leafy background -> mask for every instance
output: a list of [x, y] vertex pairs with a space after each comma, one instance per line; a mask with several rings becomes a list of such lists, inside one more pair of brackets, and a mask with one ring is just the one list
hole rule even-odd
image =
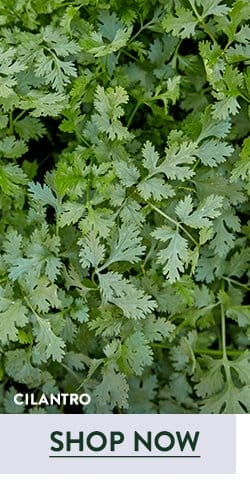
[[74, 0], [69, 2], [58, 0], [2, 0], [0, 7], [0, 162], [1, 254], [0, 265], [0, 408], [5, 413], [41, 412], [73, 412], [62, 408], [23, 408], [13, 404], [13, 395], [17, 392], [51, 393], [66, 392], [90, 393], [92, 400], [87, 413], [245, 413], [250, 411], [250, 373], [249, 350], [250, 307], [247, 303], [249, 264], [249, 102], [250, 74], [249, 69], [250, 5], [248, 0], [110, 0]]

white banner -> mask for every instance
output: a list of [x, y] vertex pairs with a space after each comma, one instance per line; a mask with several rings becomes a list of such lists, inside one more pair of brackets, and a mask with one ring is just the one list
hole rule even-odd
[[34, 473], [73, 474], [111, 473], [160, 474], [170, 473], [215, 474], [235, 474], [236, 464], [235, 454], [236, 450], [235, 415], [167, 415], [163, 414], [127, 415], [91, 415], [44, 415], [29, 415], [0, 415], [0, 458], [0, 472], [4, 474]]

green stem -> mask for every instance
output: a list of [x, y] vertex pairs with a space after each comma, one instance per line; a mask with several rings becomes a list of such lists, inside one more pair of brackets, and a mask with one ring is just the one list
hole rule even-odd
[[79, 136], [81, 140], [87, 147], [91, 147], [90, 143], [82, 136], [81, 136], [79, 132]]
[[68, 371], [76, 380], [78, 382], [82, 382], [82, 380], [73, 370], [63, 363], [60, 363], [62, 367]]
[[[200, 348], [196, 348], [194, 351], [195, 354], [204, 354], [214, 356], [222, 357], [222, 351], [220, 350], [206, 349]], [[236, 350], [228, 350], [227, 352], [227, 356], [236, 357], [242, 355], [242, 351]]]
[[78, 128], [75, 125], [75, 129], [76, 135], [80, 141], [81, 141], [89, 148], [91, 146], [88, 142], [84, 137], [85, 136], [82, 136]]
[[223, 359], [226, 360], [227, 360], [226, 341], [226, 329], [225, 318], [225, 314], [224, 305], [222, 301], [221, 304], [221, 340]]
[[[217, 357], [223, 357], [223, 353], [222, 350], [218, 350], [201, 348], [195, 348], [193, 351], [195, 355], [209, 355]], [[168, 350], [172, 348], [172, 344], [152, 343], [151, 346], [157, 348], [167, 349]], [[227, 356], [233, 357], [237, 357], [243, 354], [241, 350], [228, 350], [227, 352]]]
[[153, 209], [166, 219], [174, 224], [183, 231], [196, 246], [199, 247], [199, 244], [189, 232], [183, 226], [183, 225], [178, 222], [171, 217], [166, 214], [161, 210], [151, 203], [149, 202], [148, 204], [150, 205], [152, 209]]
[[233, 40], [232, 40], [228, 41], [228, 42], [224, 48], [222, 54], [223, 57], [230, 46], [232, 44]]
[[91, 276], [91, 280], [92, 282], [96, 287], [92, 289], [95, 290], [96, 290], [97, 286], [98, 288], [96, 281], [95, 280], [96, 270], [94, 270]]
[[198, 165], [200, 161], [199, 159], [197, 160], [196, 161], [193, 166], [192, 169], [192, 171], [196, 171], [195, 170]]
[[239, 97], [243, 98], [247, 103], [250, 103], [250, 99], [241, 92], [239, 95]]
[[15, 123], [20, 120], [23, 116], [24, 115], [26, 114], [26, 110], [24, 110], [20, 112], [14, 120], [14, 124]]
[[94, 374], [99, 367], [106, 361], [104, 360], [106, 359], [102, 358], [97, 360], [96, 361], [95, 365], [91, 368], [89, 370], [88, 375], [84, 381], [79, 388], [84, 387], [84, 386], [90, 379]]
[[40, 323], [43, 319], [37, 312], [32, 305], [27, 297], [28, 296], [24, 296], [24, 299], [27, 305], [34, 315], [35, 316], [38, 323], [39, 325], [42, 323]]
[[59, 237], [59, 227], [58, 216], [56, 213], [56, 222], [55, 229], [56, 237]]
[[144, 25], [141, 25], [140, 29], [132, 36], [128, 42], [128, 46], [130, 44], [139, 36], [141, 32], [149, 27], [154, 24], [153, 20], [150, 20], [149, 22]]
[[29, 308], [33, 313], [37, 318], [37, 314], [35, 310], [31, 304], [29, 300], [25, 295], [24, 298], [24, 299], [26, 303]]
[[14, 131], [13, 126], [13, 113], [11, 112], [9, 112], [9, 130], [11, 135], [13, 135]]
[[250, 286], [246, 284], [243, 284], [229, 277], [223, 277], [223, 279], [230, 283], [234, 284], [245, 289], [245, 290], [249, 290], [250, 288]]
[[195, 3], [194, 5], [193, 1], [188, 0], [195, 15], [199, 23], [203, 26], [204, 30], [209, 36], [214, 43], [217, 43], [215, 38], [213, 34], [209, 29], [203, 19], [200, 15], [196, 8]]
[[170, 63], [170, 64], [173, 68], [175, 71], [177, 67], [178, 55], [179, 49], [183, 40], [181, 39], [178, 43], [176, 47]]
[[138, 63], [140, 62], [139, 59], [132, 54], [131, 54], [127, 51], [123, 49], [121, 49], [121, 53], [122, 53], [133, 60]]
[[129, 128], [137, 111], [140, 106], [142, 102], [137, 101], [137, 102], [133, 110], [130, 115], [129, 119], [128, 120], [127, 127]]
[[221, 302], [221, 338], [222, 354], [223, 364], [225, 372], [226, 380], [227, 384], [231, 384], [231, 379], [230, 366], [228, 360], [228, 358], [226, 346], [226, 329], [225, 312], [224, 305], [222, 301]]
[[177, 186], [176, 189], [179, 190], [188, 191], [194, 193], [196, 192], [194, 188], [183, 186], [179, 185], [181, 186]]

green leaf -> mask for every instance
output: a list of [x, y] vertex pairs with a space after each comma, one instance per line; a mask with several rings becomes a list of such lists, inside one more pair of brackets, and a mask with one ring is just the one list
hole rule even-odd
[[238, 358], [230, 362], [231, 369], [233, 369], [237, 374], [237, 376], [242, 384], [246, 384], [249, 385], [250, 379], [250, 358], [249, 353], [250, 352], [246, 351]]
[[25, 410], [25, 406], [23, 405], [19, 405], [15, 404], [14, 400], [14, 396], [17, 394], [17, 390], [15, 387], [11, 386], [6, 392], [3, 402], [5, 411], [8, 414], [23, 414]]
[[62, 60], [62, 58], [75, 54], [79, 51], [79, 46], [74, 41], [70, 40], [60, 31], [49, 25], [43, 29], [43, 40], [47, 46], [43, 49], [40, 49], [37, 54], [34, 65], [34, 71], [37, 77], [45, 79], [46, 84], [51, 84], [52, 88], [58, 91], [63, 91], [64, 86], [70, 82], [72, 78], [76, 77], [77, 73], [74, 63], [70, 60]]
[[234, 150], [232, 146], [220, 141], [215, 139], [211, 139], [202, 143], [196, 153], [201, 160], [203, 164], [211, 167], [215, 167], [219, 164], [224, 162], [228, 156], [232, 154]]
[[153, 315], [149, 315], [143, 322], [143, 326], [142, 330], [144, 335], [149, 342], [154, 342], [154, 341], [158, 342], [167, 339], [170, 341], [172, 340], [175, 329], [176, 328], [174, 324], [164, 318], [160, 317], [157, 318]]
[[165, 183], [164, 180], [159, 178], [154, 177], [152, 178], [146, 179], [137, 186], [138, 192], [140, 193], [141, 197], [147, 201], [148, 199], [152, 199], [158, 201], [164, 199], [162, 198], [166, 198], [173, 197], [175, 194], [174, 189], [170, 185]]
[[85, 238], [78, 240], [78, 244], [81, 248], [79, 253], [81, 265], [85, 268], [92, 266], [96, 268], [103, 260], [105, 253], [105, 247], [100, 243], [100, 239], [94, 232], [90, 232]]
[[236, 388], [233, 385], [229, 386], [222, 392], [204, 401], [201, 407], [202, 414], [217, 413], [241, 414], [250, 410], [250, 403], [249, 399], [250, 395], [250, 387], [246, 386], [240, 389]]
[[10, 165], [5, 165], [1, 166], [0, 171], [0, 188], [6, 195], [13, 196], [17, 194], [21, 191], [21, 186], [27, 184], [28, 180], [26, 175], [17, 165], [13, 165], [9, 164]]
[[146, 141], [146, 142], [143, 146], [142, 150], [143, 162], [142, 162], [144, 167], [150, 172], [148, 173], [153, 173], [158, 170], [157, 166], [159, 158], [159, 154], [155, 149], [155, 148], [150, 141]]
[[101, 406], [108, 404], [113, 408], [117, 406], [123, 408], [127, 408], [128, 404], [128, 392], [129, 388], [124, 373], [117, 372], [113, 364], [108, 365], [104, 366], [102, 375], [102, 380], [100, 384], [96, 386], [94, 394], [96, 399], [97, 403]]
[[212, 112], [215, 119], [222, 119], [227, 120], [230, 114], [235, 115], [239, 112], [240, 105], [235, 96], [228, 96], [228, 97], [221, 99], [212, 106], [213, 110]]
[[217, 217], [221, 214], [220, 210], [222, 206], [223, 201], [223, 197], [219, 196], [211, 195], [206, 198], [199, 206], [194, 212], [193, 209], [193, 203], [191, 195], [187, 195], [184, 199], [179, 202], [176, 208], [176, 213], [183, 223], [191, 227], [196, 228], [208, 228], [212, 226], [212, 222], [211, 220]]
[[25, 144], [23, 140], [18, 140], [13, 137], [15, 136], [9, 136], [11, 137], [6, 137], [0, 141], [0, 154], [2, 154], [7, 158], [18, 158], [28, 151], [28, 149], [26, 144]]
[[81, 323], [86, 322], [89, 320], [89, 308], [87, 304], [83, 299], [79, 298], [75, 299], [75, 307], [73, 307], [70, 313], [72, 318], [75, 319]]
[[113, 215], [111, 210], [107, 208], [89, 208], [88, 215], [83, 218], [79, 223], [79, 227], [82, 233], [83, 234], [87, 234], [93, 231], [97, 235], [98, 235], [102, 238], [106, 238], [109, 234], [112, 227], [114, 223]]
[[42, 205], [45, 206], [49, 205], [54, 207], [56, 210], [58, 206], [58, 202], [51, 189], [45, 184], [42, 187], [42, 185], [38, 183], [34, 184], [33, 182], [29, 184], [28, 189], [31, 197], [34, 201], [38, 202]]
[[53, 361], [61, 362], [65, 353], [64, 348], [65, 344], [62, 338], [57, 336], [52, 330], [50, 321], [37, 315], [36, 316], [36, 321], [34, 324], [34, 333], [36, 338], [36, 342], [35, 353], [39, 353], [37, 357], [36, 355], [36, 359], [41, 362], [47, 362], [51, 357]]
[[211, 111], [209, 107], [204, 113], [201, 119], [202, 127], [202, 129], [199, 135], [198, 142], [202, 141], [204, 139], [211, 137], [215, 137], [219, 139], [222, 139], [226, 137], [229, 132], [231, 128], [231, 123], [229, 119], [227, 120], [217, 121], [219, 120], [214, 120], [211, 115]]
[[134, 165], [130, 164], [128, 164], [124, 161], [114, 162], [114, 165], [116, 174], [119, 178], [122, 184], [127, 187], [130, 187], [138, 181], [140, 175], [138, 170]]
[[88, 43], [91, 47], [88, 48], [87, 51], [92, 54], [96, 57], [103, 57], [119, 50], [124, 46], [125, 46], [131, 36], [132, 30], [131, 26], [126, 28], [120, 29], [116, 32], [115, 36], [111, 42], [112, 43], [105, 43], [101, 34], [93, 32], [91, 38], [92, 44]]
[[158, 168], [158, 172], [165, 174], [167, 178], [172, 179], [178, 179], [182, 181], [186, 179], [191, 178], [194, 174], [193, 170], [189, 167], [183, 166], [178, 166], [185, 163], [190, 164], [194, 163], [195, 159], [196, 149], [196, 143], [185, 143], [185, 142], [180, 145], [176, 144], [171, 145], [170, 147], [165, 149], [165, 157], [162, 163]]
[[28, 322], [27, 315], [28, 311], [27, 307], [23, 305], [21, 299], [12, 300], [4, 296], [4, 294], [0, 296], [0, 340], [2, 345], [6, 345], [11, 341], [17, 341], [19, 328], [23, 328]]
[[139, 409], [141, 414], [146, 413], [156, 413], [157, 409], [154, 400], [156, 395], [157, 383], [156, 377], [152, 375], [144, 375], [141, 377], [130, 377], [128, 381], [129, 385], [129, 406], [127, 412], [130, 414], [136, 414]]
[[119, 86], [114, 89], [110, 88], [105, 92], [104, 88], [98, 85], [95, 96], [94, 105], [97, 112], [93, 117], [93, 120], [99, 131], [106, 134], [112, 142], [115, 139], [121, 140], [129, 138], [129, 133], [126, 127], [125, 128], [119, 119], [124, 115], [124, 111], [121, 105], [128, 103], [128, 95], [125, 89]]
[[6, 371], [10, 377], [12, 377], [14, 380], [32, 387], [39, 385], [41, 380], [41, 370], [33, 366], [31, 362], [30, 355], [30, 351], [22, 349], [18, 349], [11, 351], [6, 352], [6, 361], [5, 363]]
[[139, 320], [143, 318], [156, 307], [156, 303], [147, 295], [141, 290], [136, 288], [127, 280], [123, 278], [120, 274], [113, 272], [109, 272], [106, 274], [98, 274], [103, 303], [109, 302], [119, 307], [123, 312], [126, 317]]
[[198, 396], [203, 398], [208, 397], [222, 390], [224, 386], [224, 378], [222, 368], [223, 370], [223, 359], [213, 359], [209, 356], [203, 357], [203, 362], [206, 366], [207, 370], [203, 372], [198, 384], [194, 385]]
[[250, 306], [244, 305], [246, 306], [242, 306], [232, 305], [226, 311], [228, 317], [238, 322], [239, 327], [249, 327], [250, 323]]
[[33, 306], [40, 311], [47, 313], [50, 307], [56, 308], [60, 308], [61, 304], [57, 294], [57, 286], [54, 284], [50, 284], [50, 281], [45, 276], [38, 279], [36, 286], [34, 287], [30, 296], [30, 301]]
[[153, 358], [152, 350], [151, 350], [145, 337], [142, 332], [138, 331], [132, 335], [127, 338], [124, 342], [122, 346], [122, 361], [127, 368], [127, 365], [133, 374], [137, 375], [141, 375], [143, 371], [145, 366], [149, 366], [152, 362]]
[[69, 366], [72, 369], [74, 369], [78, 371], [81, 371], [85, 369], [86, 365], [86, 360], [85, 356], [80, 353], [68, 352], [67, 352], [64, 357], [64, 361], [68, 367]]
[[119, 314], [114, 314], [114, 312], [106, 311], [102, 311], [101, 315], [94, 319], [88, 323], [88, 327], [90, 331], [94, 331], [97, 336], [100, 335], [104, 337], [115, 337], [120, 335], [123, 324], [123, 320]]
[[166, 248], [160, 250], [157, 257], [158, 262], [163, 265], [163, 274], [166, 275], [167, 279], [172, 283], [180, 278], [180, 274], [184, 272], [184, 264], [189, 261], [189, 257], [188, 244], [186, 240], [177, 232], [179, 231], [174, 231], [166, 227], [160, 227], [152, 232], [153, 237], [163, 242], [169, 242]]
[[244, 141], [242, 149], [240, 153], [240, 156], [238, 161], [236, 161], [236, 165], [234, 169], [232, 170], [231, 179], [232, 182], [236, 182], [239, 178], [241, 178], [249, 183], [250, 179], [250, 169], [249, 165], [250, 153], [250, 138], [246, 138]]
[[113, 263], [117, 262], [126, 261], [133, 263], [139, 262], [141, 258], [145, 251], [145, 247], [141, 243], [142, 238], [141, 237], [138, 230], [132, 227], [132, 229], [129, 224], [122, 224], [118, 231], [117, 235], [112, 238], [110, 242], [110, 255], [106, 263], [102, 266], [102, 270]]
[[38, 90], [33, 89], [29, 93], [29, 95], [20, 102], [20, 108], [27, 110], [32, 110], [30, 115], [34, 117], [43, 117], [48, 116], [55, 117], [59, 115], [67, 105], [68, 99], [66, 95], [61, 93], [56, 92], [52, 93], [44, 93]]
[[213, 226], [213, 230], [215, 234], [210, 244], [211, 247], [215, 252], [218, 256], [223, 257], [233, 248], [235, 239], [235, 234], [229, 231], [238, 232], [240, 231], [240, 225], [239, 218], [235, 215], [229, 210], [225, 212], [222, 212], [221, 216], [215, 220]]
[[19, 120], [14, 124], [16, 131], [21, 138], [25, 141], [29, 141], [31, 139], [37, 140], [42, 137], [46, 133], [46, 129], [42, 122], [37, 118], [29, 116], [25, 116], [24, 118]]
[[84, 213], [86, 208], [85, 205], [81, 204], [82, 203], [71, 202], [67, 201], [67, 202], [63, 204], [60, 214], [59, 219], [59, 223], [60, 227], [64, 227], [65, 225], [69, 225], [77, 223]]
[[191, 11], [186, 9], [182, 7], [178, 7], [176, 10], [176, 15], [168, 14], [164, 19], [162, 24], [163, 28], [167, 32], [172, 32], [173, 36], [178, 36], [182, 38], [189, 38], [190, 36], [195, 34], [195, 30], [197, 23], [197, 19], [193, 15]]
[[202, 15], [201, 13], [202, 18], [204, 18], [211, 15], [219, 16], [223, 16], [229, 13], [231, 9], [224, 4], [220, 4], [222, 0], [191, 0], [191, 3], [202, 7]]

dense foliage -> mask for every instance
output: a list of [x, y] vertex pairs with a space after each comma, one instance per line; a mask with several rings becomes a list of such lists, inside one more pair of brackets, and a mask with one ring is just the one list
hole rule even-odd
[[[16, 391], [53, 393], [62, 392], [90, 393], [92, 401], [86, 413], [162, 413], [242, 413], [250, 411], [250, 363], [249, 358], [250, 308], [247, 304], [249, 264], [249, 203], [250, 149], [248, 105], [250, 101], [249, 39], [250, 4], [248, 0], [28, 0], [2, 0], [0, 6], [0, 206], [1, 210], [0, 305], [0, 411], [7, 413], [29, 412], [12, 402]], [[60, 412], [63, 408], [33, 408], [30, 412]]]

